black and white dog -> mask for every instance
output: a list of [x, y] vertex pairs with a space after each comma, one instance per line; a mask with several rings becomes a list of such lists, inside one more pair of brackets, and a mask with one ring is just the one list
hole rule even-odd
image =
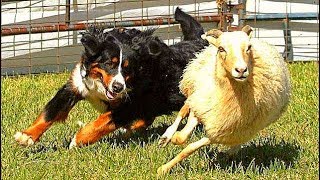
[[70, 148], [94, 143], [106, 135], [121, 127], [131, 131], [146, 128], [153, 122], [156, 116], [179, 110], [183, 105], [185, 98], [179, 91], [178, 85], [183, 71], [190, 59], [194, 58], [196, 53], [208, 45], [207, 41], [201, 39], [201, 35], [204, 31], [200, 24], [190, 16], [177, 8], [175, 14], [175, 18], [181, 25], [185, 40], [174, 45], [169, 46], [164, 43], [157, 37], [153, 35], [154, 29], [144, 31], [140, 31], [135, 29], [115, 29], [104, 33], [103, 30], [92, 27], [86, 32], [82, 34], [81, 41], [86, 51], [82, 54], [80, 61], [72, 72], [70, 78], [67, 82], [47, 104], [44, 109], [32, 125], [24, 131], [15, 133], [15, 140], [20, 144], [28, 146], [33, 144], [38, 141], [42, 134], [56, 121], [64, 121], [75, 104], [82, 100], [87, 100], [97, 109], [102, 113], [97, 119], [87, 124], [78, 131], [70, 144]]

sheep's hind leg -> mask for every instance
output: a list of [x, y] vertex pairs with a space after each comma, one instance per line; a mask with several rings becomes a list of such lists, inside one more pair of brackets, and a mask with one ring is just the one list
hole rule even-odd
[[188, 115], [189, 111], [189, 106], [185, 104], [184, 105], [180, 110], [177, 117], [172, 125], [167, 128], [165, 132], [160, 138], [158, 144], [160, 147], [164, 147], [170, 142], [172, 137], [177, 130], [180, 123], [182, 119], [186, 117]]
[[190, 136], [195, 127], [199, 124], [198, 119], [197, 119], [192, 111], [190, 111], [190, 112], [187, 123], [184, 128], [180, 131], [176, 131], [176, 132], [173, 136], [171, 140], [172, 143], [178, 145], [184, 144]]
[[167, 163], [158, 168], [157, 173], [158, 176], [160, 176], [166, 173], [174, 166], [181, 161], [186, 158], [193, 153], [198, 149], [204, 146], [211, 144], [211, 142], [209, 138], [205, 137], [201, 139], [200, 140], [190, 144], [184, 149], [173, 159]]

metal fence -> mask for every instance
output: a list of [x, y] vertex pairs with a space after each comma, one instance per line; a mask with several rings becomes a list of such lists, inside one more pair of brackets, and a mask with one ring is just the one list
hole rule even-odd
[[82, 49], [79, 32], [85, 30], [91, 23], [108, 29], [116, 27], [132, 27], [144, 30], [151, 27], [159, 27], [155, 34], [162, 38], [168, 45], [181, 41], [181, 31], [173, 16], [175, 8], [179, 6], [189, 14], [197, 18], [206, 30], [217, 28], [227, 31], [233, 31], [246, 24], [250, 24], [255, 30], [254, 36], [265, 40], [275, 45], [287, 60], [296, 61], [308, 61], [313, 60], [318, 61], [319, 57], [319, 6], [319, 1], [311, 1], [294, 0], [290, 1], [280, 0], [242, 0], [228, 1], [218, 10], [216, 1], [208, 0], [93, 0], [26, 0], [22, 1], [2, 0], [1, 5], [1, 75], [25, 74], [47, 72], [60, 72], [71, 69], [79, 59]]

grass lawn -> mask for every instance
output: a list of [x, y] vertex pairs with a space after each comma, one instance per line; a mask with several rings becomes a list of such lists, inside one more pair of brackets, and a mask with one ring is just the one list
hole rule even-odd
[[[160, 136], [175, 118], [176, 112], [171, 116], [160, 116], [144, 135], [136, 133], [129, 140], [122, 137], [122, 132], [118, 131], [104, 138], [99, 142], [84, 148], [68, 150], [68, 144], [78, 129], [77, 121], [88, 122], [94, 120], [99, 114], [86, 102], [79, 102], [71, 112], [66, 123], [59, 123], [55, 125], [42, 136], [41, 141], [34, 146], [25, 148], [16, 144], [13, 137], [16, 132], [25, 129], [33, 122], [44, 106], [54, 95], [58, 89], [67, 80], [69, 74], [47, 74], [12, 77], [1, 77], [1, 179], [128, 179], [156, 179], [156, 171], [159, 166], [167, 162], [184, 148], [170, 144], [165, 148], [159, 148], [157, 144]], [[318, 73], [319, 63], [294, 63], [289, 65], [293, 92], [291, 102], [285, 114], [276, 122], [263, 131], [254, 139], [246, 144], [234, 158], [227, 158], [226, 154], [221, 153], [222, 147], [214, 145], [201, 149], [173, 169], [164, 179], [319, 179], [319, 123], [318, 119], [319, 103], [319, 90]], [[203, 134], [202, 128], [198, 127], [191, 137], [190, 141], [197, 141]]]

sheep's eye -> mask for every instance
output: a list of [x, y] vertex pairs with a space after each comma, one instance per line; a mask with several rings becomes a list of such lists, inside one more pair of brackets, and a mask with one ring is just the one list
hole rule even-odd
[[225, 49], [223, 47], [219, 46], [218, 49], [219, 52], [225, 52]]
[[246, 51], [247, 52], [249, 52], [250, 51], [252, 46], [250, 45], [249, 45]]

